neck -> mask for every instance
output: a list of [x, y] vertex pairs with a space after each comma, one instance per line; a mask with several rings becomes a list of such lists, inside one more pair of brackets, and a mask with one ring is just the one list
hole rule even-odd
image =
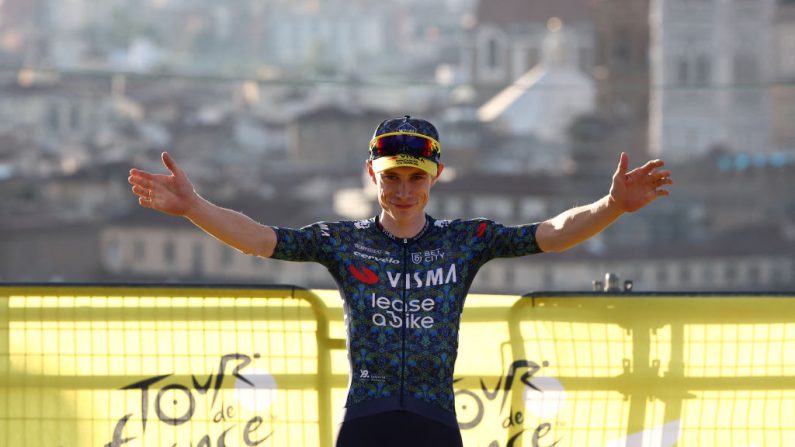
[[426, 222], [426, 217], [424, 213], [408, 219], [402, 220], [395, 219], [394, 217], [389, 215], [382, 210], [382, 211], [379, 217], [379, 221], [383, 228], [396, 237], [401, 238], [412, 238], [418, 235], [424, 227]]

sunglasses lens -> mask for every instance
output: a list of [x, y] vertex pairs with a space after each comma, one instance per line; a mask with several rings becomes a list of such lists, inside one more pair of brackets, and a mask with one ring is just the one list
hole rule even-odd
[[391, 135], [377, 139], [373, 148], [373, 153], [380, 156], [402, 154], [406, 154], [428, 158], [432, 158], [435, 152], [433, 142], [427, 138], [411, 135]]

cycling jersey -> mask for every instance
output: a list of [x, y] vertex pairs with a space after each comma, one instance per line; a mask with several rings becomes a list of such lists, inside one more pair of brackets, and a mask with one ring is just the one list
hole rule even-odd
[[457, 428], [454, 403], [453, 376], [457, 352], [460, 317], [468, 290], [479, 268], [493, 258], [519, 256], [541, 252], [535, 237], [536, 225], [505, 226], [486, 219], [463, 220], [436, 220], [427, 215], [424, 229], [414, 238], [398, 238], [383, 229], [376, 218], [361, 221], [319, 222], [300, 229], [275, 228], [278, 242], [272, 257], [281, 260], [319, 262], [327, 268], [337, 283], [344, 302], [351, 379], [346, 405], [345, 420], [393, 410], [406, 410]]

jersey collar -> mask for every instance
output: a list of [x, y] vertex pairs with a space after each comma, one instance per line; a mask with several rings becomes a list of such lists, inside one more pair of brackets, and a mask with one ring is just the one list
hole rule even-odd
[[375, 225], [378, 230], [383, 234], [394, 241], [398, 242], [401, 241], [408, 242], [413, 241], [419, 239], [430, 229], [433, 218], [427, 214], [425, 215], [426, 219], [423, 227], [414, 237], [408, 238], [404, 238], [398, 237], [390, 232], [380, 223], [379, 217], [377, 214], [374, 218]]

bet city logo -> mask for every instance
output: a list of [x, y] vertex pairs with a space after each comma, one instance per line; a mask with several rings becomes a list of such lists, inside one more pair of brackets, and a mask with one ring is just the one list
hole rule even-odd
[[419, 264], [423, 262], [428, 263], [436, 261], [438, 259], [444, 259], [445, 254], [442, 250], [437, 248], [437, 249], [411, 253], [411, 259], [414, 264]]

